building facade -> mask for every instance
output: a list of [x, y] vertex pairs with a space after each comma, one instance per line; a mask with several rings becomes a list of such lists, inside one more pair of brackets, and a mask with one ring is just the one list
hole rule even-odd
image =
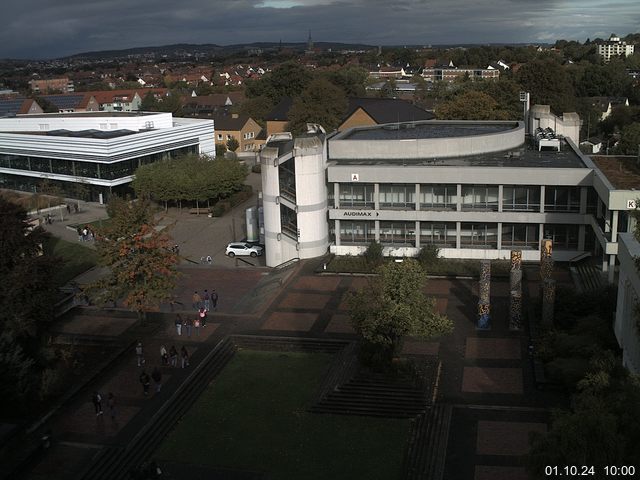
[[605, 62], [610, 62], [611, 57], [622, 56], [629, 56], [634, 54], [634, 44], [628, 44], [620, 39], [616, 34], [612, 34], [609, 39], [609, 40], [597, 46], [598, 55], [602, 56]]
[[640, 277], [635, 260], [640, 254], [640, 244], [631, 233], [620, 234], [619, 249], [619, 258], [620, 264], [618, 284], [618, 292], [614, 331], [619, 345], [622, 350], [623, 364], [634, 374], [640, 374], [640, 339], [638, 315], [638, 308], [640, 296]]
[[[447, 258], [508, 259], [512, 249], [523, 250], [523, 260], [539, 261], [541, 239], [552, 238], [554, 242], [553, 258], [557, 261], [570, 261], [588, 252], [602, 259], [602, 267], [612, 282], [617, 252], [617, 234], [633, 227], [629, 200], [636, 198], [631, 187], [616, 188], [592, 160], [582, 154], [571, 139], [537, 126], [535, 135], [526, 135], [524, 122], [493, 122], [426, 121], [353, 128], [325, 139], [317, 136], [315, 143], [308, 137], [288, 141], [269, 139], [261, 154], [263, 177], [267, 264], [273, 266], [268, 251], [275, 250], [278, 263], [294, 257], [307, 258], [315, 248], [341, 255], [359, 255], [374, 241], [381, 242], [387, 256], [414, 256], [424, 245], [434, 245]], [[315, 214], [312, 224], [302, 219], [311, 213]], [[298, 201], [302, 194], [305, 204]]]
[[64, 192], [72, 196], [76, 185], [83, 184], [88, 190], [90, 199], [94, 201], [107, 201], [111, 193], [126, 193], [137, 166], [190, 153], [215, 156], [214, 127], [212, 120], [173, 118], [170, 113], [126, 113], [86, 112], [88, 113], [25, 115], [12, 118], [0, 119], [0, 187], [35, 192], [44, 180], [54, 183]]

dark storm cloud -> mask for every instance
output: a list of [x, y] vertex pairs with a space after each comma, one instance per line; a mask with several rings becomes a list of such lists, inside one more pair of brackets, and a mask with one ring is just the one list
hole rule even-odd
[[637, 30], [640, 18], [637, 1], [618, 0], [614, 5], [598, 0], [567, 1], [547, 0], [532, 2], [528, 0], [372, 0], [227, 0], [159, 0], [152, 2], [131, 2], [127, 0], [9, 0], [3, 9], [3, 27], [0, 31], [0, 57], [20, 57], [45, 58], [80, 52], [177, 43], [215, 43], [224, 45], [260, 41], [304, 42], [310, 29], [315, 41], [336, 41], [375, 44], [424, 44], [553, 41], [560, 38], [584, 40], [588, 37], [605, 36], [614, 31], [622, 35]]

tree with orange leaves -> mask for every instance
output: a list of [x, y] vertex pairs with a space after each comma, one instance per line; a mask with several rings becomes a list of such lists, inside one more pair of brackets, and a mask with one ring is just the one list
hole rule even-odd
[[156, 223], [149, 204], [143, 200], [131, 201], [115, 198], [109, 205], [110, 220], [107, 225], [96, 232], [96, 247], [99, 257], [99, 263], [109, 269], [109, 273], [90, 287], [90, 293], [93, 300], [102, 305], [120, 300], [131, 310], [137, 313], [139, 319], [144, 321], [147, 312], [157, 310], [162, 302], [170, 300], [178, 275], [176, 268], [178, 257], [170, 248], [170, 238], [163, 232], [156, 229]]

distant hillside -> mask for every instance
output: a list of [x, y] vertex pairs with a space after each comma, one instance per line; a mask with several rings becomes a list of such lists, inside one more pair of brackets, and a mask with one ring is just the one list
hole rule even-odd
[[[301, 51], [307, 48], [307, 43], [253, 42], [255, 43], [229, 45], [223, 46], [215, 44], [179, 44], [160, 46], [139, 47], [127, 49], [85, 52], [68, 56], [61, 59], [106, 59], [133, 55], [140, 56], [151, 54], [170, 57], [175, 56], [182, 56], [186, 54], [197, 55], [227, 55], [251, 49], [273, 50], [281, 47]], [[363, 50], [376, 48], [370, 45], [327, 42], [315, 42], [315, 47], [324, 50], [330, 49], [334, 51], [345, 50]]]

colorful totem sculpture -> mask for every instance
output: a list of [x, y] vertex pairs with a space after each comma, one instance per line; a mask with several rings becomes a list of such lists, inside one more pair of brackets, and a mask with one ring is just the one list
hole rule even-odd
[[481, 265], [479, 287], [478, 318], [477, 328], [482, 329], [490, 329], [490, 292], [491, 270], [491, 262], [488, 260], [482, 260]]
[[510, 289], [510, 309], [509, 326], [510, 330], [520, 330], [522, 327], [522, 269], [521, 271], [522, 253], [520, 250], [512, 250], [511, 253]]

